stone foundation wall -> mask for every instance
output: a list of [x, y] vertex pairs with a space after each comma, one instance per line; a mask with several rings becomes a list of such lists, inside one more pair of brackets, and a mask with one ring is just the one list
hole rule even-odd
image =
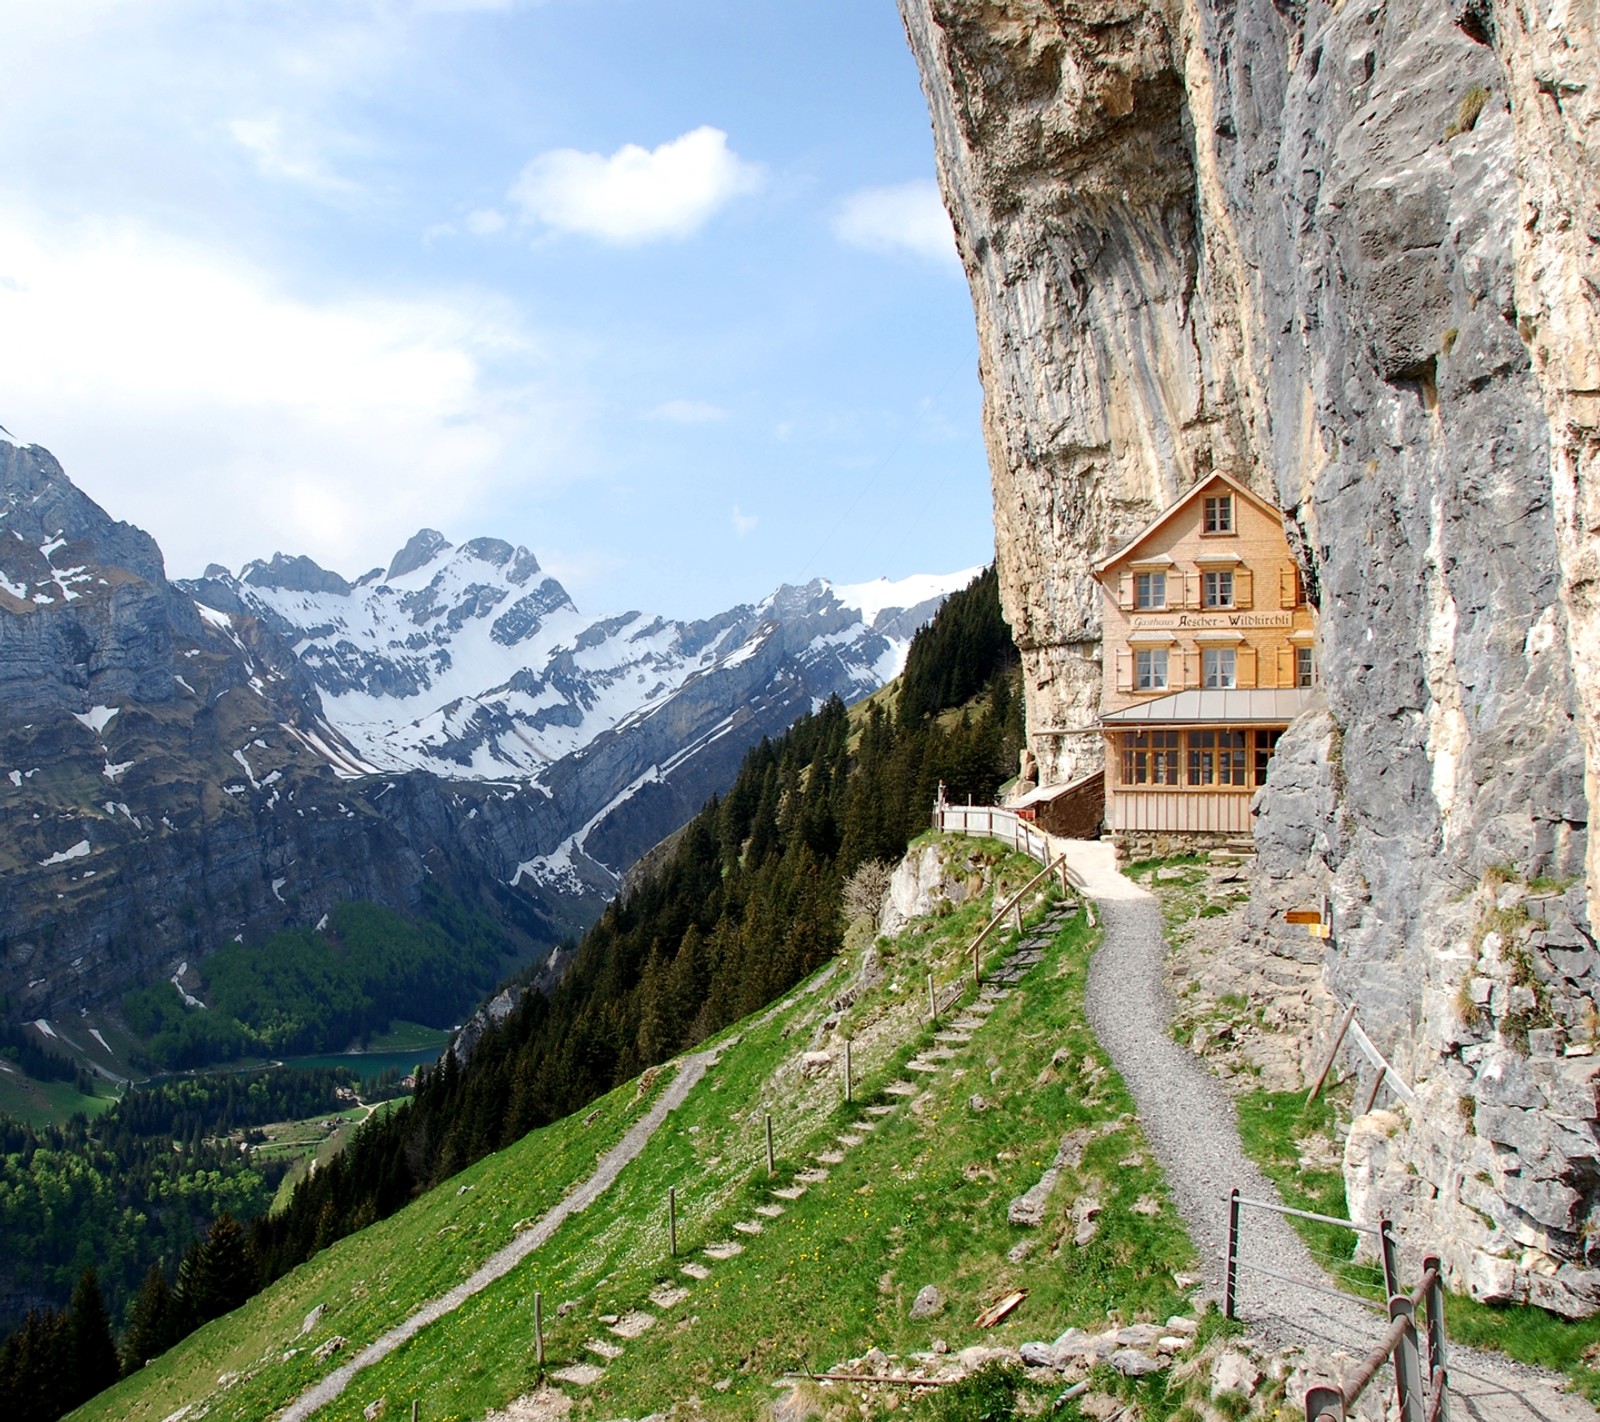
[[1119, 864], [1202, 854], [1240, 848], [1238, 836], [1224, 832], [1201, 831], [1156, 833], [1148, 832], [1116, 831], [1112, 836]]

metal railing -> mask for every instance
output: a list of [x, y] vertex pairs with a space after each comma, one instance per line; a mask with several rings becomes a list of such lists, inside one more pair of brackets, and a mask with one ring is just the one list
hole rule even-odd
[[1238, 1272], [1242, 1268], [1277, 1281], [1340, 1297], [1380, 1311], [1382, 1307], [1371, 1300], [1322, 1282], [1289, 1275], [1239, 1256], [1241, 1212], [1247, 1208], [1330, 1225], [1376, 1238], [1382, 1267], [1385, 1298], [1393, 1297], [1399, 1289], [1397, 1251], [1390, 1223], [1385, 1217], [1375, 1226], [1357, 1224], [1351, 1221], [1286, 1206], [1279, 1203], [1247, 1199], [1235, 1188], [1230, 1193], [1225, 1261], [1223, 1311], [1228, 1320], [1236, 1318]]
[[[1393, 1360], [1400, 1422], [1449, 1422], [1448, 1383], [1442, 1276], [1438, 1256], [1425, 1256], [1421, 1280], [1413, 1294], [1401, 1294], [1398, 1279], [1398, 1253], [1391, 1224], [1385, 1217], [1374, 1226], [1269, 1202], [1247, 1199], [1236, 1188], [1230, 1192], [1223, 1297], [1224, 1316], [1235, 1319], [1239, 1269], [1309, 1290], [1329, 1294], [1387, 1313], [1390, 1325], [1382, 1340], [1343, 1384], [1317, 1383], [1306, 1394], [1306, 1422], [1345, 1422], [1348, 1412], [1386, 1362]], [[1248, 1208], [1338, 1227], [1377, 1239], [1386, 1306], [1320, 1281], [1300, 1278], [1239, 1256], [1241, 1213]], [[1416, 1322], [1418, 1307], [1425, 1307], [1428, 1362], [1426, 1384], [1422, 1371]]]
[[[1391, 1324], [1383, 1339], [1343, 1384], [1316, 1384], [1308, 1388], [1305, 1402], [1306, 1422], [1345, 1422], [1350, 1409], [1386, 1362], [1393, 1361], [1399, 1422], [1449, 1422], [1448, 1369], [1440, 1259], [1434, 1255], [1423, 1259], [1423, 1278], [1410, 1296], [1390, 1295], [1388, 1309]], [[1425, 1306], [1428, 1367], [1426, 1387], [1423, 1378], [1416, 1318], [1418, 1306]]]

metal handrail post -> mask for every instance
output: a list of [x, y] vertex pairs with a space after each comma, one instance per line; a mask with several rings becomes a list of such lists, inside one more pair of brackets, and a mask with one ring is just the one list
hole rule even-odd
[[1380, 1215], [1379, 1229], [1380, 1253], [1384, 1284], [1385, 1298], [1392, 1298], [1399, 1292], [1397, 1248], [1390, 1220], [1386, 1217]]
[[1235, 1319], [1240, 1208], [1240, 1191], [1235, 1187], [1230, 1193], [1224, 1287], [1224, 1317], [1230, 1320]]
[[1427, 1315], [1428, 1361], [1434, 1391], [1432, 1412], [1439, 1422], [1449, 1422], [1447, 1345], [1444, 1315], [1444, 1290], [1441, 1261], [1437, 1256], [1429, 1255], [1423, 1261], [1425, 1283], [1424, 1298]]
[[1423, 1388], [1417, 1335], [1414, 1318], [1414, 1305], [1408, 1297], [1392, 1296], [1389, 1304], [1391, 1320], [1404, 1320], [1393, 1355], [1399, 1422], [1424, 1422]]
[[1344, 1395], [1338, 1387], [1323, 1385], [1313, 1385], [1307, 1389], [1305, 1401], [1306, 1422], [1343, 1422], [1346, 1416]]

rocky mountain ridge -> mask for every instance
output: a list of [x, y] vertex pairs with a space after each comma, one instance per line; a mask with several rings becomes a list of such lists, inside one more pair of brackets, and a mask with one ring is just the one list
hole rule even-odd
[[730, 779], [746, 747], [828, 697], [872, 691], [953, 580], [912, 580], [918, 606], [900, 609], [885, 590], [782, 589], [764, 602], [696, 625], [630, 616], [586, 621], [528, 552], [485, 538], [455, 548], [425, 529], [384, 569], [351, 582], [303, 557], [277, 557], [182, 585], [168, 580], [156, 542], [82, 496], [46, 451], [0, 443], [0, 901], [0, 988], [15, 1013], [38, 1018], [113, 999], [131, 984], [171, 975], [228, 939], [252, 942], [286, 925], [315, 926], [336, 902], [362, 898], [415, 913], [425, 878], [498, 919], [529, 957], [591, 920], [636, 856], [683, 822]]
[[302, 557], [251, 563], [236, 578], [219, 569], [184, 587], [200, 605], [230, 618], [256, 618], [286, 642], [318, 692], [325, 715], [366, 766], [385, 773], [423, 772], [453, 783], [499, 783], [543, 798], [542, 816], [551, 826], [509, 870], [512, 885], [528, 879], [562, 893], [615, 887], [622, 871], [730, 780], [746, 748], [834, 694], [853, 702], [897, 675], [914, 631], [977, 570], [838, 588], [820, 579], [692, 623], [634, 612], [586, 618], [528, 550], [486, 537], [455, 546], [434, 530], [423, 529], [381, 570], [350, 582]]
[[1316, 607], [1328, 709], [1290, 728], [1259, 800], [1253, 931], [1289, 959], [1304, 959], [1308, 943], [1283, 910], [1330, 904], [1332, 937], [1321, 963], [1330, 1026], [1348, 1004], [1418, 1097], [1398, 1111], [1383, 1149], [1347, 1161], [1353, 1200], [1392, 1211], [1418, 1243], [1442, 1246], [1453, 1282], [1488, 1299], [1529, 1299], [1573, 1313], [1600, 1302], [1600, 1109], [1594, 1065], [1600, 863], [1588, 823], [1600, 793], [1600, 517], [1596, 516], [1600, 370], [1599, 6], [1398, 0], [1375, 6], [1191, 3], [1143, 8], [1052, 0], [899, 0], [932, 115], [939, 167], [976, 309], [1003, 601], [1024, 656], [1031, 744], [1045, 777], [1067, 779], [1099, 762], [1100, 608], [1089, 566], [1212, 469], [1229, 472], [1277, 503]]

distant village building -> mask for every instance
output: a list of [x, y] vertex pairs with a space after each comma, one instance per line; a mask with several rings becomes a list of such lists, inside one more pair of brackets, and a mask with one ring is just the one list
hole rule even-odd
[[1224, 843], [1250, 836], [1252, 796], [1264, 781], [1278, 738], [1319, 692], [1314, 619], [1284, 535], [1281, 511], [1226, 475], [1214, 475], [1177, 501], [1095, 571], [1103, 592], [1104, 677], [1101, 723], [1105, 738], [1106, 820], [1120, 853], [1135, 858]]

